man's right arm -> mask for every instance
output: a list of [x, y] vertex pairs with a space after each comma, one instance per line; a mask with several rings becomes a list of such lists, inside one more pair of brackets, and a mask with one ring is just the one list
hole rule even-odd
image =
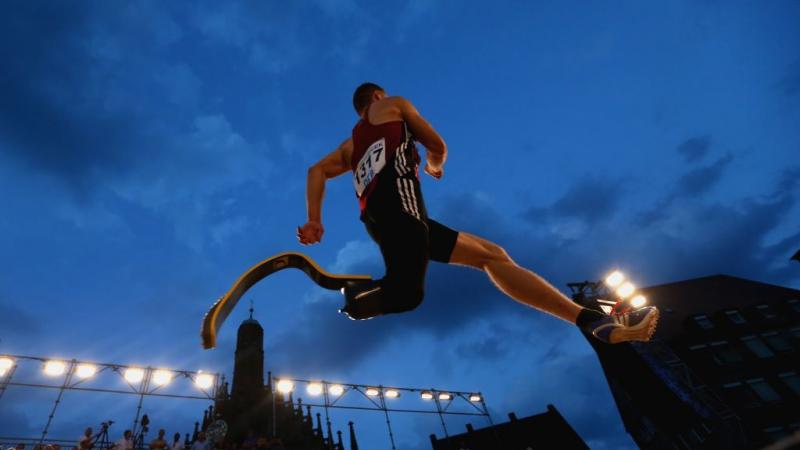
[[306, 198], [308, 219], [306, 224], [298, 228], [298, 239], [302, 244], [309, 245], [320, 241], [324, 232], [321, 222], [322, 203], [327, 179], [336, 177], [350, 170], [349, 157], [352, 153], [352, 141], [349, 137], [335, 150], [308, 169]]

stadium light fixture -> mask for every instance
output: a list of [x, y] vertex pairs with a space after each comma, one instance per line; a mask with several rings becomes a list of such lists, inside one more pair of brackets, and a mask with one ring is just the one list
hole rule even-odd
[[438, 398], [438, 399], [443, 401], [450, 400], [451, 400], [452, 396], [448, 393], [439, 393]]
[[640, 308], [646, 304], [647, 300], [645, 296], [640, 294], [635, 296], [631, 299], [631, 306], [634, 308]]
[[329, 388], [329, 394], [333, 395], [338, 397], [344, 393], [344, 388], [342, 385], [336, 384], [335, 385], [331, 385]]
[[618, 296], [624, 299], [628, 297], [633, 294], [636, 288], [633, 284], [629, 282], [625, 282], [618, 288], [616, 292]]
[[198, 373], [195, 379], [195, 385], [202, 389], [207, 389], [213, 386], [214, 382], [214, 376], [206, 373], [198, 372]]
[[164, 386], [168, 384], [172, 381], [173, 377], [173, 373], [171, 371], [167, 370], [160, 369], [155, 371], [152, 376], [152, 382], [158, 386]]
[[321, 383], [317, 382], [312, 382], [308, 384], [306, 389], [308, 394], [314, 396], [320, 395], [323, 391], [323, 386]]
[[49, 376], [59, 376], [64, 374], [66, 370], [66, 365], [63, 361], [55, 360], [50, 360], [45, 363], [44, 369], [44, 373]]
[[469, 398], [470, 402], [478, 402], [482, 401], [482, 397], [478, 394], [471, 394]]
[[0, 377], [5, 376], [6, 373], [14, 366], [14, 362], [11, 358], [5, 357], [0, 357]]
[[390, 398], [398, 398], [400, 395], [399, 391], [395, 389], [387, 389], [384, 393], [385, 397]]
[[625, 276], [619, 271], [615, 270], [606, 277], [605, 282], [609, 287], [614, 288], [618, 286], [625, 280]]
[[123, 376], [127, 382], [132, 383], [137, 383], [142, 381], [144, 377], [144, 370], [140, 368], [136, 367], [132, 367], [126, 369]]
[[294, 388], [294, 382], [290, 380], [286, 379], [282, 379], [277, 382], [277, 390], [283, 394], [287, 394], [291, 392]]
[[379, 395], [380, 395], [380, 391], [378, 389], [374, 388], [368, 388], [366, 391], [366, 395], [371, 397], [375, 397]]
[[432, 393], [428, 391], [423, 391], [421, 394], [421, 398], [424, 400], [432, 400], [434, 397]]
[[90, 364], [81, 364], [76, 367], [75, 373], [78, 378], [85, 379], [91, 378], [93, 376], [97, 373], [97, 366]]

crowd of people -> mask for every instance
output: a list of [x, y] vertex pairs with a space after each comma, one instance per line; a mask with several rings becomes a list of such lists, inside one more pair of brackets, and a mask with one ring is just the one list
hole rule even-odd
[[[158, 430], [157, 436], [148, 443], [137, 442], [131, 430], [125, 430], [117, 441], [110, 441], [106, 444], [101, 441], [102, 433], [108, 429], [104, 426], [102, 432], [96, 433], [91, 427], [87, 427], [75, 446], [70, 447], [66, 446], [72, 450], [137, 450], [141, 449], [158, 450], [284, 450], [281, 440], [277, 438], [269, 439], [265, 437], [259, 437], [251, 432], [240, 444], [221, 440], [213, 442], [207, 438], [206, 433], [200, 431], [191, 442], [187, 439], [182, 439], [182, 434], [177, 432], [169, 439], [164, 429]], [[36, 444], [31, 446], [32, 450], [62, 450], [65, 446], [53, 443], [47, 444]], [[13, 447], [9, 446], [7, 450], [26, 450], [27, 446], [22, 442]], [[1, 444], [0, 450], [4, 450]]]

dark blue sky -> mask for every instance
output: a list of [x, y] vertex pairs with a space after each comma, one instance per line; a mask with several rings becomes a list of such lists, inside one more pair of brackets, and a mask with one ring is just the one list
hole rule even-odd
[[[382, 274], [381, 260], [358, 220], [351, 182], [345, 177], [330, 182], [323, 214], [326, 234], [322, 245], [304, 249], [294, 239], [295, 227], [304, 222], [305, 169], [346, 137], [357, 118], [350, 103], [353, 88], [368, 79], [412, 100], [448, 142], [450, 154], [442, 181], [423, 180], [429, 212], [440, 221], [498, 242], [517, 260], [566, 290], [566, 282], [599, 278], [613, 265], [625, 269], [642, 286], [719, 273], [795, 287], [800, 283], [800, 266], [787, 260], [800, 246], [800, 5], [796, 2], [515, 2], [372, 2], [323, 0], [295, 2], [7, 2], [0, 17], [0, 266], [0, 352], [221, 371], [230, 370], [236, 325], [246, 316], [246, 306], [235, 311], [222, 331], [218, 350], [202, 352], [197, 332], [203, 312], [248, 266], [278, 251], [304, 250], [330, 270]], [[337, 379], [352, 382], [484, 391], [498, 421], [509, 411], [528, 416], [553, 402], [594, 449], [630, 448], [633, 444], [624, 432], [593, 351], [574, 328], [503, 298], [480, 273], [461, 268], [431, 266], [425, 303], [413, 313], [355, 324], [336, 314], [340, 299], [293, 273], [278, 274], [250, 292], [266, 334], [267, 368], [294, 377]], [[51, 435], [72, 437], [87, 425], [108, 419], [132, 421], [133, 400], [87, 400], [68, 395]], [[0, 402], [0, 434], [37, 434], [44, 422], [54, 394], [11, 389]], [[428, 433], [441, 433], [435, 418], [396, 417], [395, 432], [400, 449], [428, 448]], [[205, 405], [192, 402], [158, 412], [153, 402], [155, 423], [186, 429]], [[357, 416], [365, 446], [378, 449], [387, 443], [381, 416]], [[340, 428], [354, 415], [336, 416]]]

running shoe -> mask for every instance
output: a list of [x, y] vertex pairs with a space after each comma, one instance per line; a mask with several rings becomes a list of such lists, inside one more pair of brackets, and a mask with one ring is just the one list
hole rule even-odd
[[[604, 318], [591, 323], [587, 327], [587, 331], [600, 340], [604, 342], [613, 344], [630, 341], [649, 341], [655, 331], [659, 316], [659, 310], [654, 306], [647, 306], [636, 310], [624, 313], [607, 315]], [[612, 334], [613, 330], [620, 330], [616, 332]]]

